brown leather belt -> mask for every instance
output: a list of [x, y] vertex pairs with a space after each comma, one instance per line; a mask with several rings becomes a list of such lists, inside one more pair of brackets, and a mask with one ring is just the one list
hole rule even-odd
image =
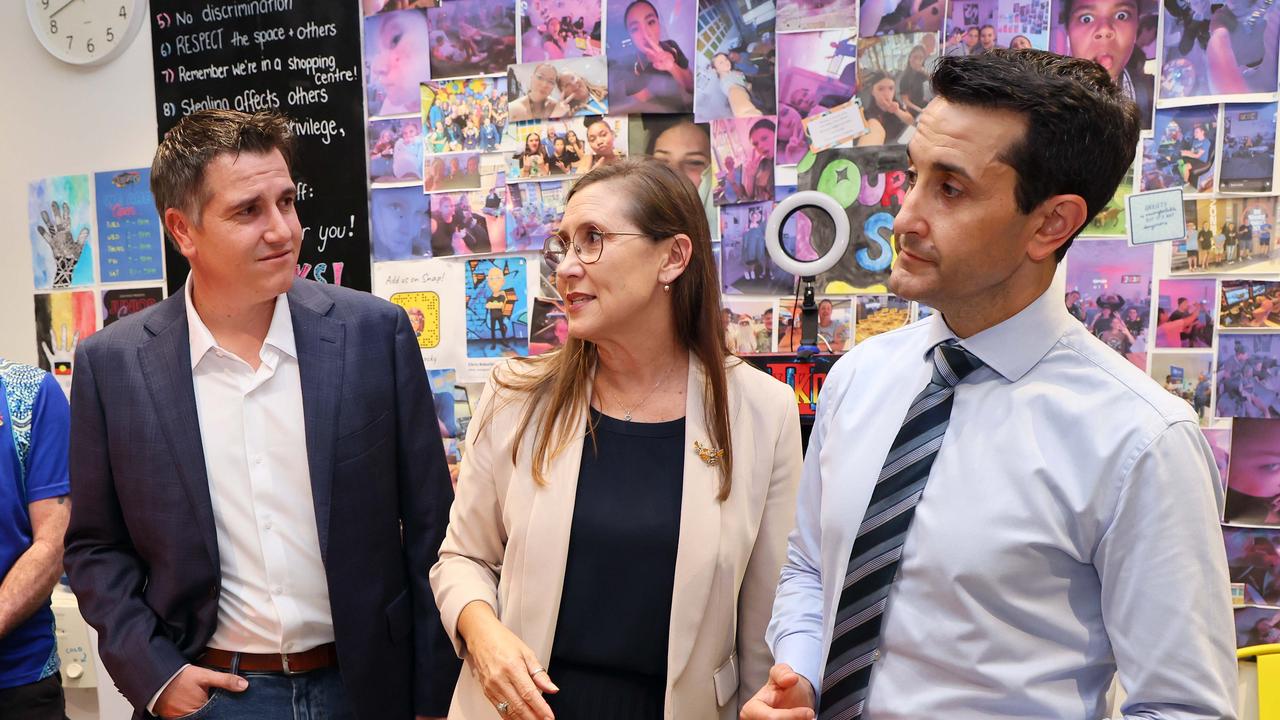
[[197, 660], [197, 664], [219, 670], [231, 672], [234, 656], [239, 655], [238, 670], [248, 672], [275, 672], [287, 674], [298, 674], [326, 668], [337, 667], [338, 661], [335, 643], [328, 643], [300, 653], [272, 654], [239, 653], [207, 647]]

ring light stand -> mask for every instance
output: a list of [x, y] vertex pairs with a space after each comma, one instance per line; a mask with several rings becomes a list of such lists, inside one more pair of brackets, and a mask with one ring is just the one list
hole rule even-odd
[[[801, 309], [801, 342], [795, 353], [799, 359], [807, 359], [819, 353], [817, 329], [818, 325], [818, 311], [815, 299], [815, 282], [818, 275], [833, 268], [843, 257], [850, 241], [850, 225], [845, 209], [830, 195], [811, 190], [794, 193], [778, 204], [770, 215], [766, 228], [765, 246], [773, 262], [782, 270], [799, 277], [803, 287], [803, 299]], [[781, 242], [782, 229], [791, 216], [807, 208], [816, 208], [826, 213], [834, 223], [835, 233], [831, 247], [817, 259], [806, 261], [797, 260], [784, 249]]]

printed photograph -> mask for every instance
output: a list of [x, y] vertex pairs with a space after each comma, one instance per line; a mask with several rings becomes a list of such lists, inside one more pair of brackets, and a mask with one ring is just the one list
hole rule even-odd
[[1219, 417], [1246, 418], [1280, 418], [1280, 334], [1258, 334], [1220, 333], [1218, 340], [1218, 358], [1216, 374], [1216, 392], [1215, 415]]
[[628, 148], [627, 132], [628, 120], [623, 117], [588, 116], [511, 124], [509, 132], [519, 150], [507, 157], [508, 167], [507, 178], [510, 183], [582, 175], [598, 165], [612, 163], [626, 157]]
[[102, 308], [103, 328], [125, 317], [142, 311], [158, 303], [164, 299], [164, 290], [160, 287], [149, 287], [145, 288], [113, 289], [102, 291]]
[[1145, 371], [1149, 338], [1148, 329], [1152, 294], [1153, 250], [1150, 245], [1130, 247], [1125, 239], [1076, 241], [1063, 261], [1066, 265], [1067, 308], [1069, 312], [1086, 326], [1090, 332], [1137, 367]]
[[834, 29], [849, 29], [857, 33], [858, 4], [856, 0], [776, 0], [776, 12], [777, 30], [782, 33], [802, 31]]
[[765, 248], [765, 227], [775, 203], [767, 202], [723, 206], [720, 213], [721, 263], [722, 288], [725, 294], [772, 295], [791, 294], [795, 288], [795, 277], [783, 271], [775, 265]]
[[506, 233], [508, 241], [508, 250], [514, 252], [541, 251], [547, 237], [557, 230], [565, 209], [566, 197], [570, 187], [569, 182], [525, 183], [508, 186], [509, 203], [506, 221]]
[[1155, 91], [1155, 73], [1159, 8], [1156, 0], [1061, 0], [1054, 7], [1049, 50], [1056, 53], [1098, 62], [1108, 71], [1112, 79], [1138, 105], [1142, 130], [1151, 130]]
[[421, 121], [418, 116], [404, 118], [371, 120], [368, 127], [369, 166], [371, 186], [376, 187], [418, 185], [422, 179], [424, 152]]
[[489, 153], [500, 150], [508, 121], [507, 82], [505, 78], [480, 77], [467, 79], [428, 82], [421, 85], [422, 126], [425, 130], [424, 150], [427, 155], [468, 151]]
[[859, 145], [880, 145], [907, 144], [914, 133], [916, 120], [932, 96], [927, 67], [938, 55], [937, 38], [935, 33], [907, 33], [880, 37], [864, 38], [859, 41], [857, 62], [858, 68], [859, 92], [867, 133], [857, 140]]
[[517, 256], [467, 259], [465, 290], [467, 299], [466, 316], [467, 357], [482, 358], [526, 356], [528, 352], [529, 327], [526, 264], [525, 258]]
[[1127, 206], [1126, 199], [1133, 191], [1133, 171], [1131, 168], [1125, 175], [1112, 198], [1107, 204], [1081, 231], [1081, 237], [1126, 237], [1128, 232], [1127, 221]]
[[1219, 105], [1161, 109], [1155, 112], [1154, 136], [1142, 140], [1142, 189], [1146, 191], [1170, 188], [1181, 188], [1183, 192], [1192, 194], [1212, 192], [1219, 155], [1216, 145]]
[[1151, 365], [1150, 376], [1171, 394], [1187, 402], [1193, 409], [1202, 425], [1211, 421], [1210, 411], [1212, 388], [1212, 369], [1213, 353], [1209, 351], [1198, 353], [1184, 353], [1152, 352], [1151, 357]]
[[1202, 98], [1238, 97], [1252, 94], [1275, 93], [1277, 88], [1277, 65], [1276, 36], [1280, 29], [1280, 8], [1263, 0], [1237, 0], [1221, 4], [1192, 0], [1169, 0], [1163, 4], [1163, 53], [1159, 97], [1163, 100], [1187, 99], [1190, 103]]
[[1226, 105], [1223, 110], [1223, 158], [1219, 180], [1219, 190], [1223, 192], [1240, 193], [1252, 192], [1261, 193], [1272, 192], [1274, 176], [1277, 110], [1277, 103]]
[[1163, 279], [1158, 284], [1155, 348], [1209, 348], [1213, 344], [1215, 299], [1217, 292], [1216, 281], [1209, 279], [1191, 279], [1183, 280]]
[[734, 117], [774, 115], [776, 110], [775, 69], [776, 65], [775, 18], [773, 14], [760, 11], [760, 6], [750, 7], [738, 0], [704, 0], [699, 4], [697, 47], [695, 58], [695, 115], [698, 122]]
[[691, 115], [651, 115], [633, 116], [629, 117], [629, 153], [633, 156], [650, 156], [685, 174], [698, 189], [713, 240], [719, 237], [718, 217], [712, 197], [713, 180], [709, 125], [695, 123]]
[[433, 255], [438, 257], [507, 251], [506, 230], [506, 187], [503, 173], [499, 171], [482, 175], [482, 187], [478, 190], [453, 193], [438, 193], [431, 196], [431, 245]]
[[826, 115], [854, 98], [858, 81], [857, 51], [858, 39], [855, 29], [781, 35], [778, 39], [779, 48], [777, 157], [779, 165], [796, 165], [809, 153], [811, 142], [804, 121]]
[[946, 39], [946, 55], [977, 55], [996, 48], [1028, 49], [1050, 49], [1049, 0], [1029, 0], [1025, 2], [1011, 2], [1007, 0], [953, 0], [949, 7], [949, 13], [944, 23], [943, 35]]
[[[854, 346], [854, 318], [853, 301], [849, 298], [819, 298], [817, 302], [817, 344], [819, 352], [837, 354], [846, 352]], [[803, 329], [801, 319], [802, 302], [794, 296], [779, 299], [776, 351], [782, 353], [795, 353], [803, 344]]]
[[434, 155], [424, 159], [422, 186], [424, 192], [431, 193], [442, 191], [474, 190], [480, 188], [481, 180], [481, 165], [482, 155], [478, 153], [455, 153], [457, 154]]
[[918, 32], [927, 32], [935, 35], [942, 29], [946, 7], [946, 0], [860, 0], [860, 14], [859, 25], [860, 33], [865, 37]]
[[529, 345], [529, 355], [538, 355], [562, 347], [568, 338], [568, 320], [561, 307], [551, 301], [541, 298], [535, 298], [533, 302], [533, 311]]
[[1251, 604], [1280, 605], [1280, 529], [1223, 527], [1224, 540], [1227, 552], [1229, 573], [1231, 582], [1245, 584], [1245, 602]]
[[726, 344], [730, 352], [736, 355], [767, 353], [772, 351], [773, 342], [775, 306], [774, 300], [723, 298], [722, 309]]
[[430, 48], [430, 79], [438, 79], [501, 74], [516, 60], [515, 5], [511, 0], [465, 0], [445, 2], [441, 6], [427, 11], [431, 29]]
[[94, 284], [94, 270], [92, 230], [93, 214], [88, 175], [74, 175], [42, 179], [29, 183], [27, 208], [34, 288], [38, 290], [57, 289]]
[[713, 193], [715, 205], [725, 205], [773, 200], [774, 196], [776, 137], [776, 125], [773, 117], [719, 119], [711, 123], [711, 140], [716, 180]]
[[1174, 243], [1170, 258], [1171, 273], [1175, 275], [1198, 274], [1264, 274], [1280, 272], [1280, 263], [1272, 239], [1276, 208], [1276, 198], [1272, 197], [1229, 198], [1184, 200], [1184, 218], [1187, 225], [1182, 239]]
[[[851, 230], [850, 244], [842, 260], [833, 268], [817, 277], [818, 292], [829, 294], [885, 293], [887, 280], [896, 255], [892, 230], [894, 217], [902, 205], [906, 190], [906, 170], [908, 163], [905, 146], [897, 145], [833, 150], [817, 154], [815, 161], [799, 173], [798, 183], [800, 190], [816, 190], [830, 195], [846, 208]], [[831, 248], [834, 241], [834, 225], [824, 212], [812, 210], [802, 210], [811, 220], [810, 244], [817, 258]]]
[[70, 397], [75, 352], [79, 342], [94, 333], [97, 327], [97, 311], [95, 293], [91, 291], [37, 293], [34, 297], [35, 335], [38, 366], [53, 375], [65, 393]]
[[370, 193], [370, 214], [372, 234], [372, 253], [374, 261], [402, 260], [432, 257], [431, 237], [430, 196], [424, 194], [418, 186], [374, 189]]
[[525, 0], [518, 5], [522, 8], [521, 23], [521, 57], [525, 63], [602, 55], [602, 0]]
[[1237, 649], [1257, 645], [1280, 643], [1280, 608], [1273, 607], [1247, 606], [1233, 608], [1236, 631], [1236, 639]]
[[1280, 282], [1265, 280], [1223, 279], [1221, 291], [1220, 321], [1223, 328], [1241, 329], [1280, 330]]
[[582, 57], [578, 58], [514, 65], [509, 68], [507, 80], [510, 116], [511, 121], [523, 121], [584, 115], [601, 115], [608, 112], [608, 72], [604, 57]]
[[1226, 522], [1251, 525], [1280, 526], [1280, 423], [1270, 420], [1240, 418], [1233, 423], [1231, 439], [1231, 465], [1227, 481], [1227, 494], [1224, 518]]
[[441, 0], [362, 0], [363, 15], [367, 16], [379, 13], [410, 9], [423, 9], [436, 7], [440, 5]]
[[1209, 445], [1213, 454], [1216, 467], [1219, 473], [1219, 477], [1225, 488], [1229, 475], [1229, 471], [1231, 448], [1231, 428], [1206, 428], [1202, 427], [1201, 431]]
[[692, 61], [697, 4], [695, 0], [607, 0], [607, 49], [611, 112], [615, 114], [645, 113], [689, 113], [693, 111], [694, 78]]
[[399, 115], [420, 112], [419, 84], [432, 78], [429, 60], [431, 53], [430, 40], [432, 36], [426, 9], [408, 9], [374, 15], [364, 20], [364, 49], [365, 83], [369, 116]]
[[876, 294], [874, 295], [860, 295], [854, 298], [856, 315], [855, 328], [855, 342], [860, 343], [872, 337], [904, 326], [911, 322], [910, 303], [906, 300], [891, 294]]

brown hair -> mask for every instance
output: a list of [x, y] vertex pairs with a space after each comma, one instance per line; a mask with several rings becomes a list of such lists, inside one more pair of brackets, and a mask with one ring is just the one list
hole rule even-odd
[[180, 209], [198, 228], [203, 204], [209, 199], [209, 193], [203, 182], [206, 168], [217, 157], [223, 154], [237, 156], [242, 152], [265, 155], [277, 149], [292, 170], [296, 143], [288, 118], [276, 112], [246, 113], [232, 110], [206, 109], [185, 116], [165, 134], [156, 152], [152, 165], [150, 187], [162, 222], [167, 208]]
[[[711, 247], [710, 230], [699, 194], [687, 177], [658, 161], [631, 159], [597, 167], [579, 179], [567, 196], [566, 203], [587, 186], [604, 182], [626, 185], [618, 194], [633, 199], [628, 219], [655, 242], [680, 234], [687, 234], [692, 240], [691, 260], [682, 275], [670, 284], [677, 342], [699, 359], [707, 380], [703, 390], [704, 420], [711, 433], [711, 446], [725, 450], [719, 464], [721, 475], [719, 500], [727, 499], [731, 488], [733, 453], [731, 445], [726, 364], [730, 356], [724, 338], [718, 278]], [[592, 342], [570, 337], [562, 348], [537, 357], [518, 359], [521, 366], [509, 377], [494, 376], [497, 388], [525, 397], [525, 410], [512, 451], [513, 464], [537, 409], [545, 410], [541, 420], [533, 430], [533, 476], [536, 483], [545, 484], [545, 471], [554, 456], [565, 449], [583, 422], [590, 399], [585, 388], [598, 363], [598, 349]]]

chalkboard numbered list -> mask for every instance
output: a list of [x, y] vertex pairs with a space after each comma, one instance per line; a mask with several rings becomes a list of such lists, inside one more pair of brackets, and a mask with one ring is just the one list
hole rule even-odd
[[[298, 155], [293, 171], [298, 187], [298, 211], [304, 234], [297, 270], [299, 277], [365, 290], [371, 287], [360, 40], [360, 3], [301, 0], [261, 0], [229, 1], [154, 0], [150, 3], [158, 128], [161, 137], [184, 116], [209, 107], [250, 112], [273, 110], [286, 114], [298, 139]], [[171, 293], [185, 282], [188, 265], [182, 256], [166, 244], [167, 283]]]

